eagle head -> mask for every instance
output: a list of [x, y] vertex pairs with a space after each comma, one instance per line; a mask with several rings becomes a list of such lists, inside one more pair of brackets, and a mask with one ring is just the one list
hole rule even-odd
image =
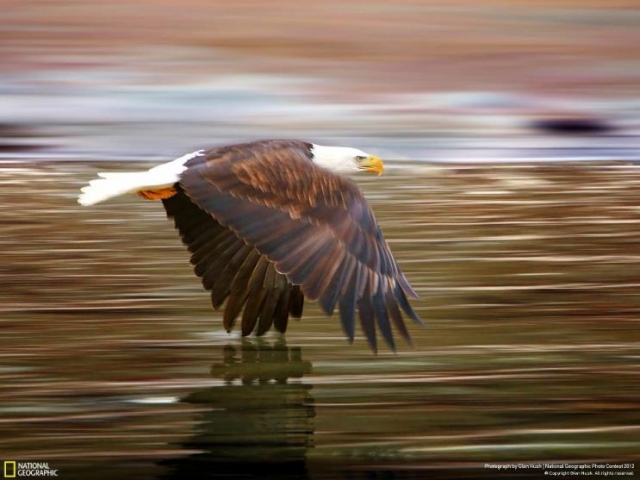
[[381, 175], [384, 169], [384, 165], [380, 158], [358, 149], [346, 147], [324, 146], [313, 144], [311, 148], [312, 160], [316, 165], [327, 169], [336, 173], [347, 173], [364, 171], [374, 173]]

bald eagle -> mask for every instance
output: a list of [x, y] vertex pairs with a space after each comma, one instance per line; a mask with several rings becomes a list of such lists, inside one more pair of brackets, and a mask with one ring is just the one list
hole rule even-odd
[[395, 260], [363, 195], [355, 183], [343, 174], [362, 171], [382, 174], [383, 166], [381, 159], [354, 148], [322, 146], [295, 140], [265, 140], [194, 152], [167, 163], [139, 172], [102, 173], [81, 190], [78, 202], [86, 207], [126, 193], [137, 193], [146, 199], [160, 199], [191, 254], [191, 261], [206, 290], [210, 291], [212, 305], [216, 310], [224, 304], [223, 325], [228, 332], [241, 314], [241, 335], [263, 334], [273, 327], [284, 334], [289, 316], [301, 318], [304, 299], [315, 300], [329, 317], [338, 306], [342, 326], [350, 342], [355, 338], [356, 311], [365, 335], [373, 351], [377, 351], [376, 326], [391, 349], [395, 351], [392, 324], [407, 342], [411, 341], [400, 310], [417, 323], [423, 323], [406, 298], [418, 298]]

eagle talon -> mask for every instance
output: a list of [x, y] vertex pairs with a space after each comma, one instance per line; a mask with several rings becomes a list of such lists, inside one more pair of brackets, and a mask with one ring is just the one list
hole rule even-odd
[[137, 192], [138, 195], [148, 200], [158, 200], [167, 199], [175, 195], [178, 191], [174, 188], [166, 188], [168, 189], [152, 190], [142, 190]]

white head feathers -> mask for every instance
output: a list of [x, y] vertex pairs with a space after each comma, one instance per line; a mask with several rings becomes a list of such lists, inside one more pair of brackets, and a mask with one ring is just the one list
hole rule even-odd
[[346, 174], [363, 170], [372, 171], [368, 168], [372, 160], [382, 163], [376, 157], [356, 148], [328, 146], [324, 146], [313, 144], [311, 151], [313, 155], [312, 161], [317, 165], [333, 172]]

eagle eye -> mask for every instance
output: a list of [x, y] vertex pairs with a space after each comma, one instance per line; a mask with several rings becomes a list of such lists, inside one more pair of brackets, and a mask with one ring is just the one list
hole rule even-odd
[[365, 156], [356, 156], [355, 158], [358, 163], [362, 162], [362, 161], [366, 160], [367, 157]]

